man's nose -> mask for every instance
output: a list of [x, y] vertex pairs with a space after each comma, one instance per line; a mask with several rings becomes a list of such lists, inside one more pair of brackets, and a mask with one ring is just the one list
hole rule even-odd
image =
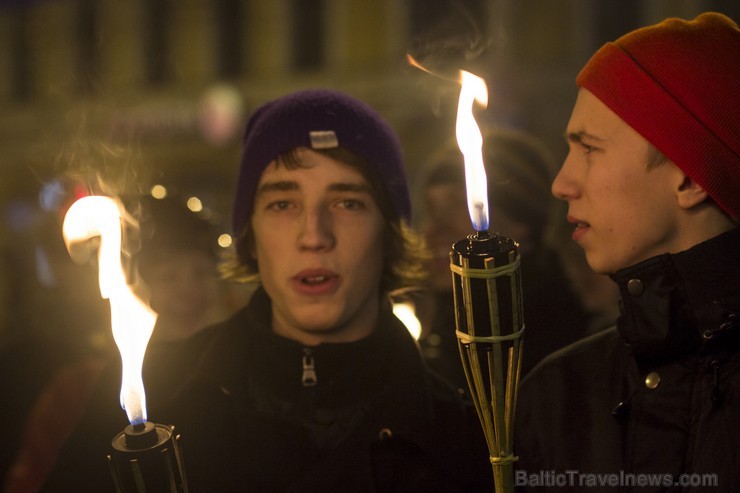
[[551, 192], [553, 196], [561, 200], [571, 200], [578, 197], [580, 194], [580, 188], [579, 188], [575, 173], [575, 166], [569, 153], [553, 181], [551, 185]]
[[319, 251], [331, 249], [335, 244], [335, 237], [333, 231], [333, 222], [332, 217], [328, 210], [322, 206], [307, 208], [303, 215], [301, 229], [298, 240], [300, 250]]

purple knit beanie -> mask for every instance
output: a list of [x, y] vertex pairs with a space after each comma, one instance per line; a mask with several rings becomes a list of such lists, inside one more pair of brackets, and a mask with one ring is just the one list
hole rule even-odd
[[378, 112], [362, 101], [338, 91], [321, 89], [314, 89], [296, 92], [267, 103], [256, 110], [249, 119], [244, 136], [244, 144], [233, 210], [232, 226], [235, 236], [241, 234], [251, 215], [256, 188], [262, 173], [271, 161], [283, 153], [298, 147], [304, 147], [318, 150], [342, 147], [365, 159], [375, 168], [398, 216], [410, 222], [411, 210], [410, 199], [400, 143], [395, 133]]

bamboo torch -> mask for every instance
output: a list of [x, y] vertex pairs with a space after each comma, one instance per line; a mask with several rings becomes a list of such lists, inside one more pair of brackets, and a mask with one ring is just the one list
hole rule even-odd
[[455, 242], [450, 253], [455, 310], [456, 331], [462, 364], [489, 451], [496, 493], [514, 492], [513, 469], [514, 458], [512, 440], [516, 398], [521, 368], [524, 326], [522, 302], [519, 246], [516, 241], [508, 237], [489, 232], [487, 185], [482, 156], [482, 136], [473, 114], [473, 103], [487, 104], [487, 89], [484, 81], [475, 75], [462, 71], [462, 86], [459, 99], [456, 134], [460, 149], [465, 159], [466, 183], [469, 211], [475, 233]]

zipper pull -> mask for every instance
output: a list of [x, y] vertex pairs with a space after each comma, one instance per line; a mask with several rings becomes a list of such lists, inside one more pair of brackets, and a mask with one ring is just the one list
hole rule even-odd
[[315, 369], [315, 364], [313, 356], [310, 349], [304, 349], [304, 354], [302, 358], [303, 371], [302, 378], [302, 385], [305, 387], [314, 387], [317, 383], [317, 375]]

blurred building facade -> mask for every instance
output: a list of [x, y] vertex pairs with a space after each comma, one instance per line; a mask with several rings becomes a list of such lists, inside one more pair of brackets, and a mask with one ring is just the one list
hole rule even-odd
[[[444, 78], [463, 67], [485, 77], [491, 90], [491, 103], [482, 120], [522, 127], [551, 145], [555, 154], [565, 149], [561, 135], [575, 96], [573, 80], [579, 68], [601, 44], [629, 30], [671, 16], [691, 17], [704, 10], [719, 10], [738, 20], [737, 3], [715, 0], [293, 0], [1, 0], [0, 5], [0, 199], [2, 247], [30, 228], [41, 187], [58, 177], [72, 173], [83, 179], [100, 176], [117, 187], [142, 189], [160, 181], [202, 195], [220, 214], [228, 214], [243, 122], [247, 114], [263, 101], [300, 88], [322, 85], [347, 91], [378, 107], [400, 134], [412, 177], [432, 147], [453, 135], [458, 85]], [[4, 264], [0, 314], [7, 313], [13, 290], [9, 267]], [[434, 77], [407, 65], [406, 54], [411, 53], [443, 77]]]
[[407, 67], [404, 54], [417, 50], [432, 57], [443, 56], [448, 67], [480, 68], [493, 87], [491, 114], [497, 110], [499, 119], [509, 119], [546, 138], [560, 126], [573, 98], [572, 79], [579, 67], [601, 43], [635, 27], [671, 15], [690, 16], [707, 9], [737, 11], [732, 2], [675, 0], [636, 1], [544, 0], [154, 0], [3, 0], [0, 6], [0, 124], [3, 194], [12, 186], [14, 172], [22, 165], [38, 170], [64, 166], [86, 158], [93, 160], [96, 144], [138, 148], [130, 161], [142, 161], [144, 169], [162, 169], [175, 176], [234, 175], [233, 155], [241, 128], [241, 113], [230, 122], [228, 112], [246, 111], [267, 99], [301, 87], [323, 85], [348, 90], [376, 105], [409, 143], [411, 155], [425, 136], [414, 136], [419, 119], [442, 120], [442, 127], [452, 127], [454, 112], [440, 113], [440, 97], [455, 101], [455, 85], [429, 78]]

